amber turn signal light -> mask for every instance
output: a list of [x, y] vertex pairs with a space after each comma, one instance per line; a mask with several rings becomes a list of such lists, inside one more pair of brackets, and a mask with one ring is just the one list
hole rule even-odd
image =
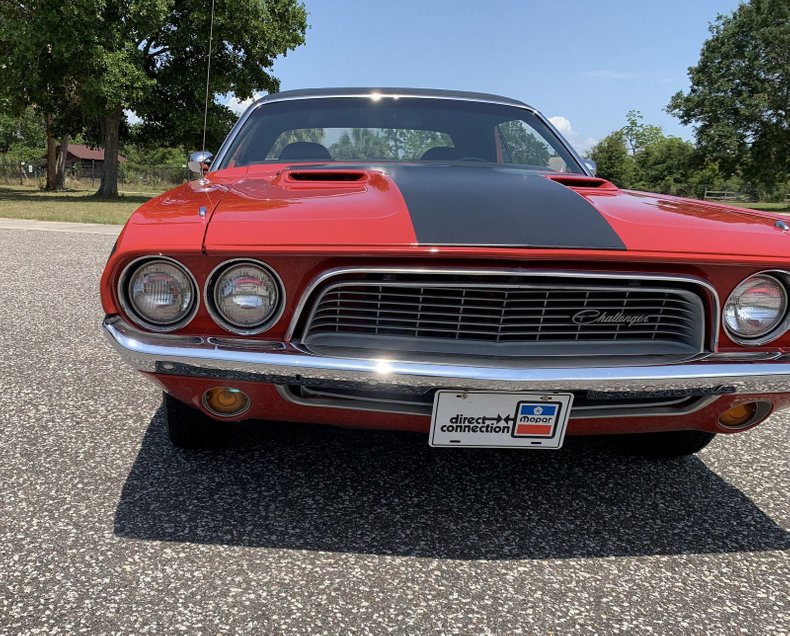
[[753, 402], [747, 403], [732, 407], [719, 416], [719, 424], [729, 428], [739, 428], [751, 422], [757, 413], [757, 403]]
[[214, 387], [203, 394], [203, 403], [207, 410], [216, 415], [226, 417], [235, 416], [243, 412], [249, 407], [250, 401], [248, 396], [243, 392], [237, 389], [229, 387]]

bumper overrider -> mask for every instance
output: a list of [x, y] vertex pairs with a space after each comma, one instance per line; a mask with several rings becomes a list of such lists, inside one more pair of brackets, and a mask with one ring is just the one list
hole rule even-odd
[[397, 386], [499, 391], [585, 391], [637, 397], [644, 396], [755, 394], [790, 393], [790, 354], [769, 356], [711, 354], [692, 361], [668, 365], [558, 368], [505, 368], [408, 362], [380, 359], [353, 359], [315, 355], [289, 343], [245, 340], [228, 338], [207, 338], [143, 332], [131, 326], [115, 315], [104, 320], [105, 335], [127, 363], [139, 371], [166, 375], [262, 382], [279, 385], [361, 388]]

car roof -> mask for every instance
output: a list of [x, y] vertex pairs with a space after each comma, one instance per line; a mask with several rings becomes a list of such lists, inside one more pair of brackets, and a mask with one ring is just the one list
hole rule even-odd
[[267, 95], [258, 99], [255, 103], [261, 103], [294, 99], [328, 97], [361, 97], [374, 95], [408, 97], [437, 98], [454, 99], [468, 101], [480, 101], [535, 109], [521, 101], [497, 95], [479, 92], [437, 89], [394, 87], [339, 87], [337, 88], [319, 88], [290, 90]]

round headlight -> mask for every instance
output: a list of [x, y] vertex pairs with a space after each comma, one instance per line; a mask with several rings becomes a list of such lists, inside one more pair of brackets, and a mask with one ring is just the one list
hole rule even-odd
[[197, 289], [194, 280], [185, 268], [173, 260], [156, 258], [145, 261], [132, 270], [121, 280], [126, 280], [125, 289], [121, 293], [121, 298], [126, 300], [128, 312], [132, 318], [142, 326], [155, 331], [169, 331], [181, 327], [192, 318], [197, 307]]
[[215, 275], [210, 277], [209, 288], [206, 295], [211, 298], [210, 309], [212, 314], [223, 327], [235, 333], [244, 334], [260, 333], [273, 324], [279, 316], [283, 303], [281, 285], [277, 276], [270, 268], [256, 261], [235, 261], [221, 266]]
[[723, 314], [726, 328], [737, 338], [753, 341], [770, 334], [783, 322], [786, 316], [788, 301], [786, 288], [776, 277], [766, 274], [758, 274], [748, 278], [739, 284], [731, 294], [725, 304]]

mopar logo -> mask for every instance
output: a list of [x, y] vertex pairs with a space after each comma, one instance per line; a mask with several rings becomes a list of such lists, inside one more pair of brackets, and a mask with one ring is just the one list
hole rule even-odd
[[524, 403], [520, 403], [518, 411], [517, 421], [519, 424], [528, 423], [551, 423], [556, 414], [557, 410], [557, 405], [540, 405]]
[[571, 318], [573, 323], [578, 325], [593, 324], [612, 324], [619, 325], [621, 324], [631, 326], [638, 324], [650, 323], [654, 316], [646, 314], [626, 314], [621, 311], [614, 313], [604, 312], [594, 309], [586, 309], [575, 313]]

